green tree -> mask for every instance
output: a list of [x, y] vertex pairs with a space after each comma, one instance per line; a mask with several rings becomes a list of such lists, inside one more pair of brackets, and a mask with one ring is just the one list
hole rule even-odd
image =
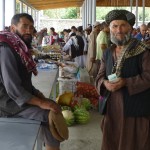
[[65, 19], [76, 19], [77, 17], [77, 8], [68, 8], [67, 10], [66, 8], [66, 13], [64, 17], [62, 18]]
[[79, 15], [80, 8], [72, 7], [74, 8], [70, 8], [58, 9], [54, 9], [44, 10], [44, 15], [48, 16], [49, 18], [62, 19], [75, 19], [79, 18], [80, 14]]
[[67, 10], [64, 9], [48, 9], [50, 10], [45, 10], [43, 11], [44, 15], [48, 16], [49, 18], [56, 19], [61, 19], [63, 15], [64, 16], [65, 15], [65, 11]]
[[20, 11], [20, 2], [18, 0], [16, 3], [16, 13], [19, 13]]

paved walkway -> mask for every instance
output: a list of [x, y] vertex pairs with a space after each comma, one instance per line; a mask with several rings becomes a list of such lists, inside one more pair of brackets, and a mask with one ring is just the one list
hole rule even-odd
[[[82, 125], [75, 125], [71, 127], [69, 127], [69, 139], [61, 143], [61, 150], [100, 150], [101, 144], [101, 140], [102, 136], [100, 128], [100, 124], [101, 116], [97, 111], [91, 111], [90, 114], [91, 114], [91, 118], [88, 124]], [[33, 82], [34, 86], [43, 92], [45, 96], [49, 97], [52, 86], [53, 81], [56, 75], [56, 70], [54, 71], [39, 71], [39, 73], [37, 77], [34, 77], [33, 75]], [[45, 150], [44, 147], [43, 150]]]

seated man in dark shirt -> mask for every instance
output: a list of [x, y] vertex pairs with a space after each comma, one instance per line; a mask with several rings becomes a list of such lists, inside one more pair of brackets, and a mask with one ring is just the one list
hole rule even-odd
[[32, 36], [34, 29], [34, 21], [30, 14], [23, 13], [21, 14], [17, 14], [12, 17], [11, 23], [10, 32], [5, 31], [0, 33], [0, 117], [15, 117], [17, 116], [25, 118], [37, 120], [42, 122], [42, 131], [45, 145], [47, 150], [59, 150], [60, 142], [53, 137], [49, 129], [48, 118], [49, 111], [52, 111], [58, 114], [61, 110], [58, 104], [57, 104], [51, 100], [46, 99], [43, 94], [32, 85], [31, 78], [32, 74], [37, 75], [36, 65], [32, 58], [30, 49], [31, 49]]

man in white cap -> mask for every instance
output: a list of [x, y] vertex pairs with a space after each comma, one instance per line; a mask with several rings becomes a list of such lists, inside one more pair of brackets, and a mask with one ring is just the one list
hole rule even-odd
[[92, 75], [93, 77], [94, 78], [95, 78], [97, 74], [97, 70], [96, 55], [96, 42], [97, 36], [99, 33], [101, 29], [101, 25], [100, 22], [98, 22], [96, 21], [93, 26], [94, 27], [92, 32], [90, 33], [89, 40], [88, 52], [87, 57], [86, 67], [91, 77]]
[[110, 31], [110, 38], [113, 45], [105, 51], [102, 59], [99, 72], [96, 81], [97, 90], [98, 90], [101, 96], [100, 102], [102, 103], [104, 98], [107, 96], [106, 102], [105, 109], [100, 109], [104, 116], [102, 120], [101, 126], [103, 134], [102, 146], [101, 150], [150, 150], [150, 74], [150, 60], [149, 62], [150, 54], [150, 49], [142, 42], [136, 39], [131, 37], [132, 28], [135, 22], [135, 15], [127, 10], [111, 10], [106, 16], [105, 20], [108, 25], [109, 23]]

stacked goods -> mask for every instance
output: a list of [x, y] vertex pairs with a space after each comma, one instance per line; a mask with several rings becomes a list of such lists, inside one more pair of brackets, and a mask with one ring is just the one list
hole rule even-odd
[[52, 51], [48, 53], [39, 52], [37, 56], [36, 55], [36, 59], [47, 59], [56, 61], [60, 60], [61, 56], [61, 53], [57, 52], [54, 52]]
[[47, 46], [42, 46], [42, 48], [41, 48], [43, 52], [48, 53], [46, 52], [55, 51], [60, 51], [60, 45], [45, 45]]
[[59, 70], [59, 77], [75, 77], [78, 71], [78, 67], [79, 67], [77, 63], [75, 62], [71, 62], [67, 61], [64, 63], [60, 63], [59, 67], [60, 65]]
[[62, 94], [66, 92], [75, 92], [76, 90], [76, 85], [77, 79], [75, 78], [63, 77], [65, 78], [62, 77], [60, 77], [57, 79], [59, 83], [59, 94]]
[[87, 98], [82, 98], [80, 104], [81, 106], [87, 110], [90, 110], [91, 106], [91, 103], [89, 99]]
[[86, 109], [82, 108], [79, 108], [74, 111], [75, 120], [77, 124], [84, 124], [88, 123], [90, 119], [90, 115], [88, 111]]
[[56, 102], [62, 106], [70, 106], [72, 99], [74, 95], [72, 92], [65, 92], [64, 94], [60, 95], [56, 98]]
[[59, 94], [62, 94], [66, 92], [75, 92], [76, 90], [76, 83], [77, 81], [76, 74], [78, 70], [78, 64], [74, 62], [65, 62], [63, 63], [61, 62], [56, 63], [59, 65], [59, 78], [57, 79], [59, 83]]
[[87, 83], [81, 82], [77, 82], [76, 87], [76, 92], [77, 96], [80, 96], [81, 95], [86, 98], [90, 99], [91, 102], [94, 107], [97, 107], [98, 105], [98, 101], [99, 95], [94, 85], [89, 84]]
[[74, 124], [75, 120], [73, 112], [70, 110], [62, 110], [63, 117], [65, 118], [66, 123], [68, 126], [72, 126]]
[[43, 59], [47, 59], [57, 61], [61, 59], [61, 52], [58, 47], [49, 45], [47, 46], [42, 46], [40, 51], [36, 49], [32, 50], [32, 55], [34, 55], [36, 60]]
[[77, 102], [77, 99], [73, 97], [73, 93], [66, 93], [61, 95], [57, 98], [56, 102], [61, 105], [62, 111], [62, 113], [65, 119], [67, 125], [70, 126], [74, 125], [75, 123], [80, 124], [84, 124], [88, 123], [90, 119], [90, 115], [88, 111], [91, 105], [89, 100], [85, 98], [79, 98]]

